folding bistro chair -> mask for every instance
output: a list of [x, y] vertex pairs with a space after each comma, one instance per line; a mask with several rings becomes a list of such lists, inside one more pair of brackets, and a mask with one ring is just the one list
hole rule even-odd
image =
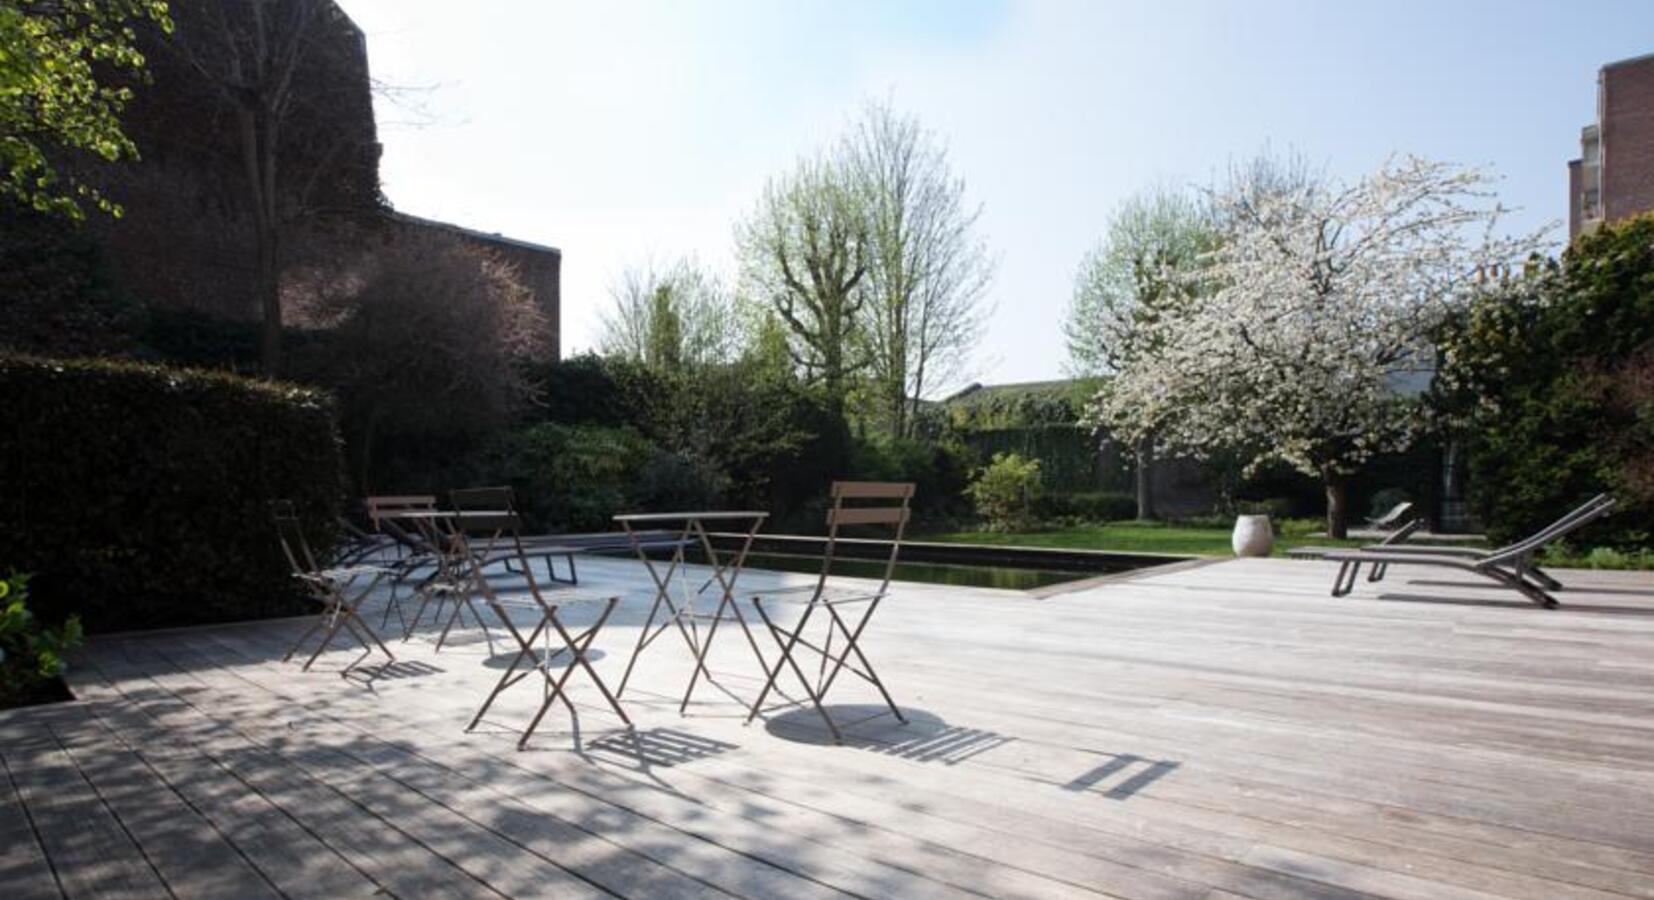
[[[519, 645], [519, 651], [466, 728], [466, 732], [474, 729], [502, 692], [537, 672], [543, 681], [543, 701], [517, 741], [519, 751], [524, 748], [554, 701], [561, 701], [573, 716], [578, 715], [565, 689], [576, 668], [583, 670], [628, 729], [633, 723], [592, 666], [586, 654], [621, 598], [560, 590], [543, 594], [519, 542], [504, 540], [502, 536], [518, 532], [520, 525], [516, 513], [477, 511], [456, 520], [455, 537], [469, 563], [476, 588]], [[509, 558], [520, 564], [528, 597], [502, 597], [483, 571], [487, 565]], [[603, 604], [595, 622], [574, 634], [559, 616], [559, 610], [572, 604]], [[537, 618], [527, 635], [511, 615], [513, 611], [528, 611]], [[553, 675], [552, 662], [566, 652], [571, 659], [561, 674]], [[561, 645], [553, 650], [553, 633]]]
[[[887, 594], [916, 486], [910, 483], [834, 482], [831, 490], [832, 506], [826, 515], [829, 532], [817, 583], [794, 592], [775, 591], [752, 597], [755, 609], [780, 650], [780, 656], [766, 673], [766, 680], [746, 719], [750, 723], [763, 709], [763, 703], [772, 689], [781, 692], [777, 682], [784, 667], [792, 672], [836, 742], [842, 743], [842, 734], [823, 704], [841, 671], [847, 670], [874, 686], [898, 722], [907, 722], [858, 643], [875, 611]], [[831, 569], [841, 526], [887, 526], [893, 533], [883, 576], [876, 588], [830, 586]], [[779, 623], [768, 607], [777, 603], [790, 603], [804, 607], [796, 622], [790, 628]], [[824, 637], [812, 640], [807, 630], [813, 617], [818, 621], [825, 615]], [[814, 654], [817, 670], [812, 680], [799, 656], [804, 651]], [[835, 651], [834, 643], [842, 638], [843, 647]], [[860, 606], [859, 618], [853, 611]]]
[[[308, 593], [322, 608], [317, 621], [296, 641], [283, 658], [284, 662], [289, 661], [306, 641], [320, 629], [324, 632], [318, 645], [302, 667], [306, 672], [340, 631], [346, 630], [364, 646], [364, 654], [345, 667], [346, 674], [377, 648], [386, 655], [388, 662], [395, 662], [395, 657], [360, 616], [357, 608], [391, 570], [382, 567], [359, 565], [339, 567], [319, 566], [291, 501], [281, 500], [271, 503], [272, 515], [283, 552], [291, 567], [293, 576], [303, 583]], [[357, 589], [356, 581], [371, 576], [365, 585]]]
[[[581, 548], [570, 543], [566, 537], [554, 535], [524, 536], [518, 528], [510, 533], [511, 542], [504, 552], [486, 561], [488, 565], [503, 564], [507, 571], [520, 574], [519, 568], [526, 560], [537, 557], [543, 560], [548, 580], [554, 583], [577, 584], [578, 580], [574, 556]], [[458, 510], [488, 510], [509, 512], [520, 519], [520, 511], [516, 503], [514, 489], [508, 486], [461, 489], [450, 491], [450, 503]], [[565, 556], [569, 574], [567, 578], [557, 575], [553, 556]]]
[[396, 517], [407, 512], [427, 512], [436, 510], [436, 498], [431, 495], [377, 495], [364, 498], [364, 510], [373, 536], [384, 539], [388, 552], [394, 555], [387, 565], [392, 569], [391, 594], [383, 612], [381, 627], [387, 626], [389, 616], [394, 609], [402, 625], [405, 639], [411, 635], [412, 627], [403, 612], [400, 590], [416, 571], [429, 567], [433, 570], [415, 585], [414, 592], [418, 596], [428, 581], [439, 574], [439, 555], [428, 539], [423, 528]]

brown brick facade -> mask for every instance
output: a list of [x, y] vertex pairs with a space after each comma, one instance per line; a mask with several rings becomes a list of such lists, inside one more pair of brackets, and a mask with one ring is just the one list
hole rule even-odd
[[1602, 221], [1612, 221], [1654, 209], [1654, 54], [1607, 64], [1600, 70], [1598, 78], [1597, 122], [1582, 130], [1580, 159], [1569, 163], [1570, 238]]
[[560, 359], [560, 250], [554, 248], [397, 212], [392, 212], [388, 217], [401, 228], [428, 230], [450, 235], [456, 240], [477, 244], [515, 266], [522, 281], [534, 294], [535, 301], [548, 319], [552, 336], [551, 356], [553, 360]]

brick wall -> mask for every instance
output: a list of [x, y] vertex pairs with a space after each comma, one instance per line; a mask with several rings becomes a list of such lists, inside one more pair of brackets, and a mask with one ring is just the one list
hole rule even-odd
[[389, 213], [388, 219], [400, 228], [433, 231], [450, 236], [455, 240], [481, 246], [499, 258], [515, 266], [524, 285], [533, 292], [535, 301], [548, 320], [552, 337], [551, 356], [553, 360], [560, 359], [560, 275], [561, 253], [558, 249], [397, 212]]
[[1605, 66], [1601, 73], [1602, 205], [1605, 219], [1611, 221], [1654, 209], [1654, 55]]

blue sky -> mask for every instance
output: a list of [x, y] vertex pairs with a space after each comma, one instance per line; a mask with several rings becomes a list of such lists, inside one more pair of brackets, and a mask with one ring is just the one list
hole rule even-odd
[[1595, 74], [1601, 63], [1654, 51], [1654, 2], [1354, 2], [927, 2], [729, 0], [689, 3], [340, 0], [367, 33], [375, 77], [391, 85], [428, 88], [410, 95], [423, 113], [380, 103], [384, 187], [398, 209], [562, 248], [564, 353], [591, 346], [610, 282], [627, 263], [688, 255], [733, 276], [732, 225], [754, 202], [767, 178], [836, 136], [866, 98], [887, 98], [937, 132], [982, 212], [981, 229], [999, 259], [994, 314], [975, 363], [976, 380], [999, 382], [1059, 377], [1064, 357], [1059, 327], [1077, 264], [1122, 198], [1153, 183], [1208, 183], [1231, 162], [1268, 147], [1297, 149], [1336, 176], [1355, 177], [1402, 151], [1495, 170], [1513, 227], [1529, 229], [1566, 218], [1566, 161], [1578, 153], [1578, 129], [1594, 116]]

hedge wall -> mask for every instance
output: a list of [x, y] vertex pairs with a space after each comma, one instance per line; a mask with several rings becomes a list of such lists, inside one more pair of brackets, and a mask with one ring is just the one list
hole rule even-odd
[[343, 496], [339, 442], [330, 397], [317, 391], [223, 374], [105, 361], [70, 361], [0, 356], [0, 392], [7, 418], [0, 425], [0, 568], [33, 573], [33, 604], [50, 621], [78, 611], [89, 631], [140, 629], [296, 613], [308, 608], [295, 588], [269, 522], [268, 500], [291, 497], [326, 545]]

